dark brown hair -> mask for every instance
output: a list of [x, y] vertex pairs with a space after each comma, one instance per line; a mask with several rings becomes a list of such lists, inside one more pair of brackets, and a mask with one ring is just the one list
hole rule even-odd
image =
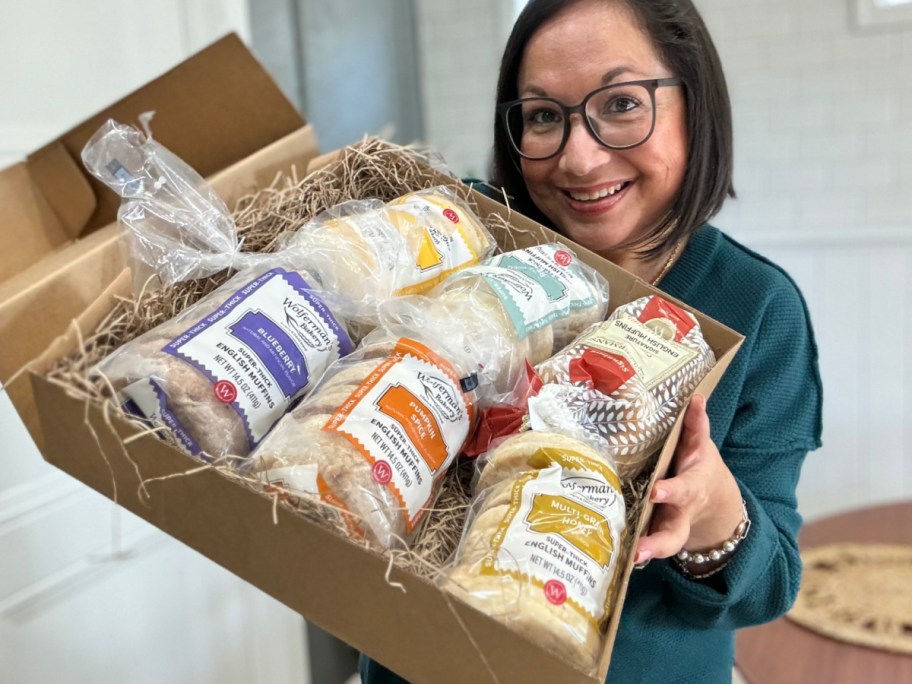
[[[650, 37], [660, 57], [674, 75], [683, 79], [687, 106], [687, 142], [688, 160], [683, 183], [668, 215], [639, 240], [634, 248], [645, 258], [656, 256], [706, 222], [721, 209], [727, 196], [735, 197], [732, 179], [733, 153], [732, 126], [730, 100], [720, 60], [704, 22], [690, 0], [604, 0], [623, 3], [633, 14]], [[517, 19], [503, 54], [496, 96], [496, 104], [518, 99], [518, 75], [527, 44], [544, 23], [581, 0], [530, 0]], [[503, 187], [517, 210], [546, 225], [551, 224], [531, 200], [519, 168], [519, 161], [509, 142], [501, 118], [496, 116], [491, 178], [494, 185]]]

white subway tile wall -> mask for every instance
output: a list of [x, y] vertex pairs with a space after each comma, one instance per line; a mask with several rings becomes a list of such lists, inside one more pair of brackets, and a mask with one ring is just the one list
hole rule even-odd
[[[912, 229], [912, 185], [907, 168], [912, 144], [912, 25], [898, 25], [876, 31], [858, 30], [846, 3], [832, 0], [696, 0], [698, 6], [714, 38], [726, 72], [735, 111], [735, 178], [740, 200], [728, 204], [717, 222], [739, 232], [774, 230], [801, 231], [860, 230], [862, 225], [883, 229]], [[796, 209], [784, 218], [779, 211], [769, 215], [769, 202], [787, 193]]]
[[823, 448], [808, 457], [799, 489], [799, 508], [809, 518], [912, 496], [912, 366], [904, 352], [912, 320], [912, 194], [912, 22], [864, 30], [857, 28], [847, 3], [827, 0], [695, 0], [720, 50], [734, 107], [736, 201], [727, 203], [716, 224], [785, 267], [804, 291], [816, 330], [825, 392]]

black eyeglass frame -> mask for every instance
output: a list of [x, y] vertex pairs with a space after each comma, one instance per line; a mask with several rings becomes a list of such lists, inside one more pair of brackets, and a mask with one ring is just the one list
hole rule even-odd
[[[647, 142], [654, 131], [656, 117], [655, 104], [655, 90], [660, 87], [684, 85], [684, 80], [678, 76], [654, 79], [638, 80], [609, 84], [591, 91], [580, 103], [574, 106], [568, 106], [553, 98], [547, 97], [523, 98], [499, 104], [496, 108], [498, 114], [501, 118], [505, 133], [511, 146], [518, 155], [529, 160], [540, 161], [552, 158], [560, 154], [565, 148], [571, 131], [570, 116], [575, 113], [579, 114], [589, 134], [600, 144], [608, 149], [623, 150], [635, 148]], [[650, 94], [652, 118], [648, 132], [642, 140], [634, 144], [621, 146], [611, 145], [605, 142], [598, 136], [585, 112], [586, 104], [596, 95], [609, 89], [631, 85], [643, 86]], [[510, 132], [509, 111], [514, 106], [530, 100], [547, 101], [555, 104], [564, 113], [562, 140], [554, 153], [542, 157], [525, 155], [519, 148]]]

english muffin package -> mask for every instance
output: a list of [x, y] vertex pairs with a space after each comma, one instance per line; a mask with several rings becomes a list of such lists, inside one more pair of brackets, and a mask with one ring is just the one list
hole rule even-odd
[[367, 337], [355, 353], [332, 365], [315, 391], [284, 417], [254, 453], [248, 472], [284, 496], [317, 498], [335, 509], [350, 534], [386, 548], [407, 546], [439, 491], [440, 482], [470, 434], [475, 418], [473, 391], [476, 380], [460, 350], [433, 336], [418, 331], [405, 337], [379, 329]]
[[479, 401], [482, 406], [497, 403], [510, 395], [521, 378], [526, 362], [538, 363], [548, 358], [562, 341], [572, 337], [592, 323], [604, 317], [608, 301], [606, 281], [561, 244], [551, 243], [496, 255], [481, 265], [460, 270], [443, 281], [424, 297], [404, 297], [389, 302], [380, 309], [381, 319], [404, 320], [414, 329], [434, 329], [444, 327], [448, 321], [459, 321], [458, 332], [470, 356], [478, 361]]
[[244, 457], [265, 435], [291, 403], [309, 390], [330, 363], [353, 349], [346, 320], [354, 309], [350, 300], [315, 288], [315, 278], [304, 267], [306, 253], [293, 247], [274, 254], [241, 254], [235, 224], [223, 201], [194, 170], [150, 137], [147, 114], [142, 117], [146, 132], [109, 120], [84, 147], [82, 158], [90, 171], [124, 198], [118, 213], [130, 245], [129, 263], [138, 273], [153, 274], [142, 286], [152, 288], [155, 279], [167, 285], [208, 276], [230, 268], [241, 269], [222, 286], [169, 320], [115, 350], [91, 370], [129, 413], [170, 429], [184, 450], [206, 461], [229, 454]]
[[151, 276], [166, 285], [212, 275], [234, 264], [240, 250], [235, 223], [223, 200], [194, 169], [152, 138], [149, 125], [154, 113], [148, 112], [139, 117], [145, 132], [110, 119], [101, 126], [86, 144], [81, 155], [87, 169], [123, 199], [118, 211], [118, 220], [123, 228], [136, 291], [143, 289]]
[[599, 439], [574, 430], [572, 436], [556, 431], [528, 431], [504, 439], [486, 455], [486, 462], [458, 549], [439, 582], [448, 591], [513, 628], [544, 648], [552, 649], [584, 667], [594, 667], [599, 656], [603, 629], [615, 599], [625, 524], [625, 506], [619, 478]]
[[169, 428], [188, 453], [206, 461], [225, 455], [245, 456], [259, 443], [294, 400], [308, 392], [330, 364], [354, 348], [343, 313], [346, 303], [314, 288], [309, 273], [295, 269], [287, 254], [269, 255], [259, 265], [241, 271], [216, 290], [174, 318], [121, 346], [95, 367], [91, 374], [101, 376], [129, 413]]
[[305, 266], [317, 276], [323, 288], [335, 292], [342, 292], [359, 305], [355, 317], [369, 325], [376, 325], [376, 306], [396, 296], [425, 292], [448, 275], [488, 257], [496, 246], [492, 236], [468, 206], [449, 189], [442, 187], [408, 193], [385, 204], [379, 200], [351, 200], [335, 206], [317, 216], [284, 240], [284, 244], [297, 248], [310, 257]]
[[569, 411], [576, 422], [605, 440], [623, 478], [633, 478], [647, 465], [649, 457], [662, 443], [678, 414], [702, 379], [715, 363], [714, 353], [704, 339], [698, 323], [690, 313], [657, 296], [647, 296], [618, 307], [606, 321], [592, 325], [565, 349], [537, 366], [536, 370], [545, 385], [537, 397], [528, 403], [531, 424], [544, 427]]

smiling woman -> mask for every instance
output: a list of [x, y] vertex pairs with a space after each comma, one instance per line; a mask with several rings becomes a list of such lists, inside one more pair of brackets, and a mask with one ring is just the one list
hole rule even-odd
[[[706, 223], [733, 193], [731, 109], [721, 64], [703, 21], [690, 0], [530, 0], [518, 18], [504, 52], [497, 93], [492, 184], [508, 194], [512, 206], [741, 333], [747, 339], [708, 403], [696, 396], [688, 408], [669, 477], [656, 482], [648, 494], [655, 507], [649, 531], [636, 542], [636, 563], [655, 561], [631, 576], [607, 677], [612, 684], [655, 682], [731, 682], [735, 629], [774, 619], [790, 608], [798, 588], [801, 566], [795, 541], [801, 523], [794, 490], [806, 452], [819, 447], [821, 398], [816, 346], [804, 299], [784, 271]], [[362, 679], [369, 684], [403, 681], [380, 664], [362, 657]]]

